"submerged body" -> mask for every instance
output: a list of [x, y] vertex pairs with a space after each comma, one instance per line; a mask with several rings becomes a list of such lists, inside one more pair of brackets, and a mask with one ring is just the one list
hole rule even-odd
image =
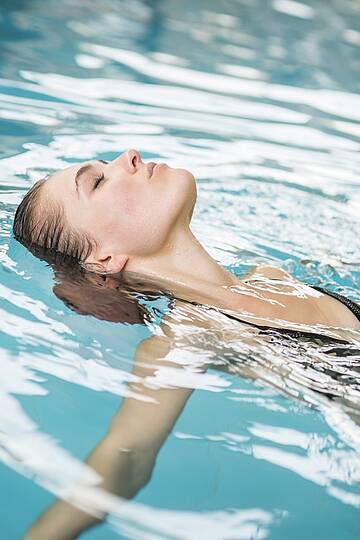
[[357, 333], [360, 329], [360, 307], [354, 302], [340, 295], [332, 293], [321, 287], [312, 287], [298, 280], [282, 269], [267, 265], [257, 267], [241, 279], [231, 274], [232, 284], [218, 287], [214, 286], [206, 288], [206, 292], [202, 290], [200, 282], [191, 290], [180, 284], [174, 289], [176, 296], [195, 305], [203, 305], [215, 308], [233, 319], [248, 323], [258, 327], [273, 328], [286, 331], [327, 336], [337, 339], [350, 340], [354, 337], [358, 339]]

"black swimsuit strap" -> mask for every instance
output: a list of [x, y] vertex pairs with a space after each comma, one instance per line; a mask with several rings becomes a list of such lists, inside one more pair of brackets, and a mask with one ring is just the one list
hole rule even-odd
[[353, 301], [354, 300], [349, 299], [338, 293], [330, 291], [324, 288], [317, 286], [311, 286], [312, 288], [317, 290], [323, 293], [333, 297], [341, 302], [348, 307], [357, 318], [360, 322], [360, 305]]

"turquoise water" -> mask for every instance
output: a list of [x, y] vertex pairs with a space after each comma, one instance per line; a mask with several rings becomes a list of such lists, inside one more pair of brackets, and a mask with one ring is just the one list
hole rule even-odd
[[[359, 354], [329, 357], [320, 346], [275, 344], [261, 350], [244, 348], [240, 340], [217, 344], [217, 360], [226, 359], [231, 348], [232, 362], [250, 361], [256, 379], [213, 369], [195, 379], [185, 377], [185, 386], [196, 388], [160, 452], [150, 483], [127, 505], [98, 490], [90, 469], [84, 470], [83, 460], [103, 436], [125, 395], [135, 347], [153, 332], [167, 303], [159, 299], [154, 325], [113, 323], [72, 312], [53, 293], [53, 272], [10, 237], [14, 211], [28, 187], [41, 176], [76, 160], [111, 159], [129, 147], [137, 148], [145, 160], [164, 161], [191, 169], [197, 178], [198, 202], [192, 229], [216, 260], [240, 276], [256, 264], [267, 263], [286, 269], [300, 279], [336, 290], [360, 302], [360, 124], [359, 72], [360, 6], [356, 0], [296, 2], [287, 0], [172, 1], [162, 2], [99, 0], [31, 2], [1, 2], [0, 110], [1, 146], [0, 318], [2, 375], [0, 379], [0, 419], [1, 539], [17, 539], [50, 503], [83, 475], [87, 496], [98, 497], [100, 507], [109, 509], [108, 522], [82, 535], [90, 539], [195, 539], [228, 540], [310, 538], [342, 540], [360, 538], [360, 405]], [[210, 338], [182, 352], [189, 359], [214, 354]]]

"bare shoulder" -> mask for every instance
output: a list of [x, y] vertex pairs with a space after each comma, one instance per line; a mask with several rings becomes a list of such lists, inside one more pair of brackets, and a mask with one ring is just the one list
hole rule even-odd
[[[227, 331], [230, 326], [234, 327], [234, 320], [229, 320], [224, 311], [230, 311], [234, 314], [242, 315], [244, 325], [255, 321], [253, 319], [249, 320], [244, 313], [253, 313], [256, 318], [255, 322], [259, 321], [265, 325], [269, 321], [260, 321], [259, 316], [280, 316], [269, 302], [265, 302], [263, 297], [259, 298], [255, 295], [249, 295], [247, 291], [237, 290], [236, 293], [222, 289], [221, 297], [215, 297], [205, 305], [191, 303], [178, 299], [174, 303], [172, 309], [162, 319], [159, 333], [171, 339], [180, 337], [185, 340], [187, 335], [193, 335], [204, 331], [213, 333], [217, 331]], [[270, 265], [257, 265], [240, 282], [263, 281], [277, 279], [292, 285], [299, 282], [293, 276], [284, 270]], [[282, 288], [287, 285], [283, 283], [275, 286]], [[239, 317], [237, 324], [241, 322]], [[208, 309], [213, 306], [214, 310]]]
[[285, 279], [288, 281], [296, 282], [297, 280], [290, 274], [284, 270], [280, 268], [270, 265], [258, 265], [242, 278], [243, 281], [252, 280], [259, 278], [263, 278], [263, 277], [271, 279]]

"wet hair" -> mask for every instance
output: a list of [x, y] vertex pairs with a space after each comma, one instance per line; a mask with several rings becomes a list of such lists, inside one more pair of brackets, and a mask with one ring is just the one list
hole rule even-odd
[[41, 193], [48, 176], [35, 183], [33, 187], [29, 190], [16, 210], [13, 227], [14, 237], [28, 249], [33, 255], [47, 263], [54, 271], [54, 281], [53, 292], [68, 308], [82, 315], [89, 315], [102, 320], [132, 324], [143, 324], [153, 318], [152, 312], [146, 307], [146, 303], [167, 294], [155, 286], [137, 278], [122, 275], [114, 276], [100, 275], [91, 271], [92, 266], [82, 264], [97, 244], [84, 233], [74, 232], [67, 223], [63, 207], [53, 201], [44, 208]]
[[67, 224], [64, 210], [59, 203], [53, 201], [45, 207], [41, 200], [41, 195], [44, 185], [49, 177], [45, 177], [36, 182], [26, 194], [16, 211], [13, 226], [13, 233], [15, 238], [37, 256], [44, 258], [35, 253], [38, 251], [48, 252], [58, 257], [56, 259], [80, 264], [85, 261], [95, 246], [95, 241], [84, 232], [75, 231]]

